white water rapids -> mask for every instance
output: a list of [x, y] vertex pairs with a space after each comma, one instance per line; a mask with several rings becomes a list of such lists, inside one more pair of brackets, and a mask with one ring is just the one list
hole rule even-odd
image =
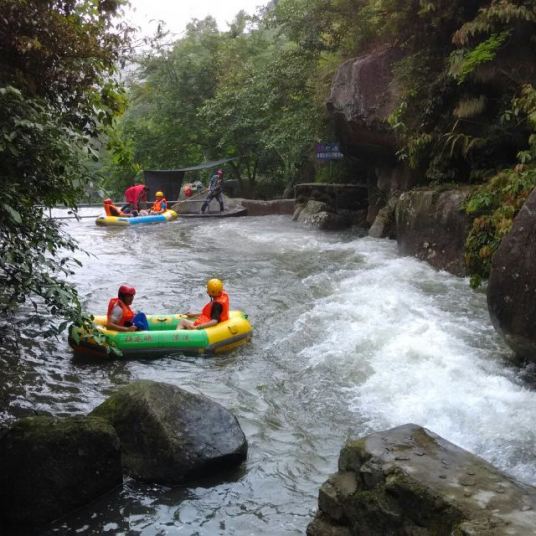
[[168, 382], [211, 397], [236, 414], [249, 442], [248, 460], [240, 470], [220, 480], [171, 489], [128, 482], [122, 489], [55, 526], [49, 533], [107, 534], [231, 534], [302, 535], [316, 508], [318, 488], [336, 468], [339, 451], [346, 439], [409, 422], [419, 424], [487, 460], [525, 483], [536, 484], [536, 398], [532, 368], [518, 368], [509, 361], [510, 353], [490, 325], [484, 292], [471, 290], [467, 281], [436, 270], [417, 260], [398, 256], [395, 242], [360, 237], [357, 232], [325, 233], [300, 226], [283, 216], [213, 220], [185, 220], [142, 228], [113, 229], [97, 228], [91, 219], [68, 223], [68, 229], [93, 256], [79, 255], [85, 266], [76, 272], [75, 282], [89, 310], [101, 314], [121, 283], [128, 282], [138, 288], [134, 305], [146, 312], [175, 312], [198, 308], [205, 302], [204, 283], [209, 277], [222, 277], [234, 308], [246, 310], [254, 327], [253, 343], [226, 356], [208, 359], [172, 355], [161, 359], [82, 364], [73, 361], [64, 340], [50, 350], [30, 351], [11, 380], [10, 413], [33, 407], [61, 415], [87, 412], [104, 400], [114, 387], [139, 378]]

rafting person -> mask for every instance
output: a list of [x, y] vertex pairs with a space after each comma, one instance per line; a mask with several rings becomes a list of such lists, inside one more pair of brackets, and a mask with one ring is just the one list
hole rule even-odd
[[151, 208], [149, 212], [151, 214], [161, 214], [167, 210], [167, 202], [162, 191], [158, 191], [155, 195], [156, 199]]
[[125, 212], [129, 211], [132, 215], [137, 216], [141, 209], [141, 203], [147, 201], [147, 196], [149, 189], [149, 187], [143, 184], [137, 184], [130, 187], [126, 189], [124, 193], [126, 204], [122, 209]]
[[229, 296], [223, 289], [223, 282], [219, 279], [213, 278], [208, 281], [207, 286], [207, 293], [210, 297], [210, 302], [205, 305], [200, 313], [185, 313], [189, 317], [197, 317], [195, 321], [184, 319], [181, 320], [176, 329], [185, 329], [189, 330], [198, 329], [203, 329], [212, 326], [229, 319]]
[[146, 316], [143, 312], [134, 312], [130, 307], [133, 301], [136, 291], [134, 287], [127, 285], [120, 285], [118, 292], [118, 297], [110, 299], [108, 306], [106, 327], [111, 330], [124, 332], [148, 330], [149, 326]]
[[224, 206], [222, 194], [223, 192], [223, 177], [224, 173], [222, 169], [218, 169], [216, 173], [211, 177], [209, 185], [209, 192], [201, 208], [201, 213], [204, 213], [212, 199], [216, 198], [219, 203], [220, 207], [220, 212], [224, 212]]
[[124, 212], [118, 207], [114, 205], [112, 199], [108, 198], [103, 201], [106, 216], [125, 217], [130, 217], [130, 214]]

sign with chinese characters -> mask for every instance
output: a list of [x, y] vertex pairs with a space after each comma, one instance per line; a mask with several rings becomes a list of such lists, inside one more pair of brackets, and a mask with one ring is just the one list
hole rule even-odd
[[318, 160], [331, 160], [342, 159], [344, 156], [340, 149], [339, 143], [320, 143], [316, 145], [316, 156]]

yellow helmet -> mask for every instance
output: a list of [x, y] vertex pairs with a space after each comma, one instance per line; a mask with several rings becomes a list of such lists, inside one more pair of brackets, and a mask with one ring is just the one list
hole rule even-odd
[[164, 193], [161, 191], [157, 191], [155, 195], [155, 197], [164, 197]]
[[213, 278], [208, 281], [207, 286], [207, 293], [212, 297], [218, 297], [221, 293], [223, 290], [223, 282], [219, 279]]

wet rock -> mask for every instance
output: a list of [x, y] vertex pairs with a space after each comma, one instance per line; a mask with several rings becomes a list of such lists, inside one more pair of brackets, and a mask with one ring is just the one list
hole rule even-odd
[[367, 197], [367, 186], [348, 184], [332, 184], [304, 183], [295, 186], [295, 207], [293, 220], [325, 230], [337, 230], [347, 228], [353, 225], [366, 227]]
[[267, 201], [246, 199], [239, 199], [241, 205], [247, 208], [248, 216], [259, 216], [279, 214], [286, 215], [292, 215], [294, 212], [295, 204], [294, 199], [280, 199]]
[[[417, 535], [422, 536], [450, 535], [499, 536], [532, 534], [536, 523], [536, 488], [518, 483], [476, 456], [452, 444], [426, 429], [410, 423], [387, 431], [372, 434], [364, 438], [348, 442], [340, 452], [339, 469], [320, 489], [318, 513], [307, 529], [308, 536], [382, 536], [386, 535], [397, 536]], [[465, 487], [470, 479], [470, 488]]]
[[511, 231], [503, 238], [493, 258], [487, 293], [488, 307], [493, 324], [517, 355], [525, 359], [536, 361], [536, 298], [536, 190], [533, 191], [514, 220]]
[[23, 534], [22, 527], [42, 525], [93, 500], [122, 483], [121, 457], [118, 438], [113, 428], [104, 420], [97, 418], [75, 417], [60, 418], [38, 416], [21, 419], [0, 433], [0, 523], [5, 529], [5, 534]]
[[379, 210], [368, 232], [368, 235], [374, 238], [395, 238], [396, 234], [396, 221], [395, 217], [396, 211], [396, 207], [399, 197], [398, 195], [393, 195], [385, 206]]
[[455, 275], [462, 276], [466, 274], [464, 260], [465, 242], [469, 227], [470, 221], [463, 208], [463, 204], [469, 193], [469, 189], [464, 188], [449, 190], [420, 189], [402, 193], [396, 206], [396, 233], [400, 254], [411, 255], [426, 261], [436, 268], [445, 270]]
[[224, 408], [206, 397], [188, 392], [169, 384], [144, 380], [132, 383], [120, 389], [91, 413], [106, 419], [114, 426], [121, 441], [122, 456], [124, 468], [131, 476], [146, 481], [168, 484], [174, 484], [238, 465], [247, 458], [247, 441], [236, 418]]

